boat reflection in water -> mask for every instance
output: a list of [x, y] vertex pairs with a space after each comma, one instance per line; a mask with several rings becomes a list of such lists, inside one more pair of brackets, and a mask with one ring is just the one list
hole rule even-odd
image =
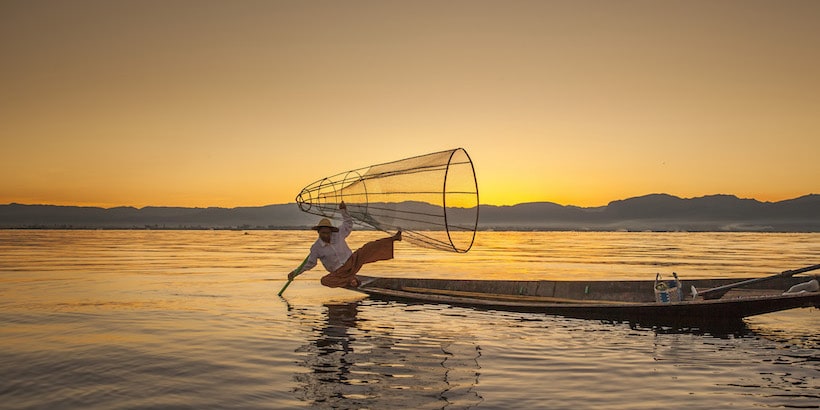
[[298, 386], [295, 393], [299, 399], [311, 403], [312, 408], [470, 408], [484, 401], [476, 387], [479, 379], [481, 350], [479, 346], [454, 334], [443, 336], [437, 333], [433, 336], [409, 333], [388, 321], [377, 318], [360, 318], [360, 301], [335, 304], [325, 304], [319, 318], [311, 308], [290, 311], [293, 318], [303, 322], [313, 321], [314, 338], [296, 352], [304, 354], [304, 365], [309, 371], [295, 375]]

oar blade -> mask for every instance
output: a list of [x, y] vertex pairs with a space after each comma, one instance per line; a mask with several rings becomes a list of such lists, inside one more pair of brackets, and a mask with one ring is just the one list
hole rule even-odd
[[289, 279], [281, 289], [278, 293], [278, 296], [281, 297], [284, 292], [292, 282], [294, 280], [290, 279]]
[[713, 288], [698, 292], [699, 295], [705, 300], [721, 299], [729, 290], [739, 287], [752, 284], [764, 282], [770, 280], [781, 278], [787, 278], [798, 274], [820, 269], [820, 263], [802, 268], [791, 270], [787, 270], [772, 276], [752, 279]]

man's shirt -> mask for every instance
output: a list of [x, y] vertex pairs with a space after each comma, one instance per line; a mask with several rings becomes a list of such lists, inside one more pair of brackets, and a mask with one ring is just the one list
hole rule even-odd
[[332, 272], [342, 266], [352, 254], [351, 250], [344, 239], [352, 232], [353, 224], [353, 220], [345, 208], [341, 212], [343, 218], [343, 222], [338, 231], [331, 234], [330, 243], [326, 243], [319, 238], [311, 247], [309, 256], [301, 269], [296, 272], [297, 275], [309, 270], [313, 268], [317, 265], [317, 261], [321, 261], [323, 266], [328, 272]]

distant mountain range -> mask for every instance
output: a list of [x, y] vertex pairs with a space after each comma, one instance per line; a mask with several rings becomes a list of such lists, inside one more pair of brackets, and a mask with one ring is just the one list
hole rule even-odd
[[[686, 199], [664, 194], [654, 194], [612, 202], [603, 207], [588, 207], [564, 206], [547, 202], [527, 203], [510, 206], [480, 205], [479, 230], [533, 230], [656, 231], [762, 231], [785, 232], [820, 232], [820, 195], [813, 194], [778, 202], [762, 202], [752, 199], [743, 199], [730, 195], [715, 195]], [[109, 208], [14, 204], [0, 205], [0, 228], [133, 229], [304, 229], [314, 225], [318, 217], [300, 211], [295, 203], [257, 207], [213, 208], [149, 207], [141, 208], [125, 207]]]
[[506, 207], [482, 206], [480, 210], [481, 225], [494, 229], [585, 230], [612, 231], [620, 230], [639, 231], [764, 231], [791, 232], [820, 232], [820, 195], [815, 194], [778, 202], [762, 202], [752, 199], [741, 199], [731, 195], [716, 195], [685, 199], [665, 194], [653, 194], [644, 196], [610, 202], [607, 206], [586, 208], [559, 205], [552, 203], [529, 203]]

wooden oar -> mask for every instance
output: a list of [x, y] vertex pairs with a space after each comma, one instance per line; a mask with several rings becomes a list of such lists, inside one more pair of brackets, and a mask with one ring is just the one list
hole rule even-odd
[[697, 292], [697, 294], [706, 300], [715, 299], [719, 299], [729, 291], [734, 288], [748, 285], [763, 282], [774, 279], [790, 277], [797, 274], [820, 269], [820, 264], [819, 264], [793, 270], [787, 270], [775, 275], [759, 278], [751, 279], [731, 284], [721, 286]]
[[[289, 278], [285, 285], [284, 285], [278, 293], [278, 297], [279, 295], [281, 297], [284, 292], [295, 278], [295, 275], [293, 280]], [[303, 261], [294, 271], [299, 271], [304, 265], [307, 261], [309, 257], [309, 254]]]

